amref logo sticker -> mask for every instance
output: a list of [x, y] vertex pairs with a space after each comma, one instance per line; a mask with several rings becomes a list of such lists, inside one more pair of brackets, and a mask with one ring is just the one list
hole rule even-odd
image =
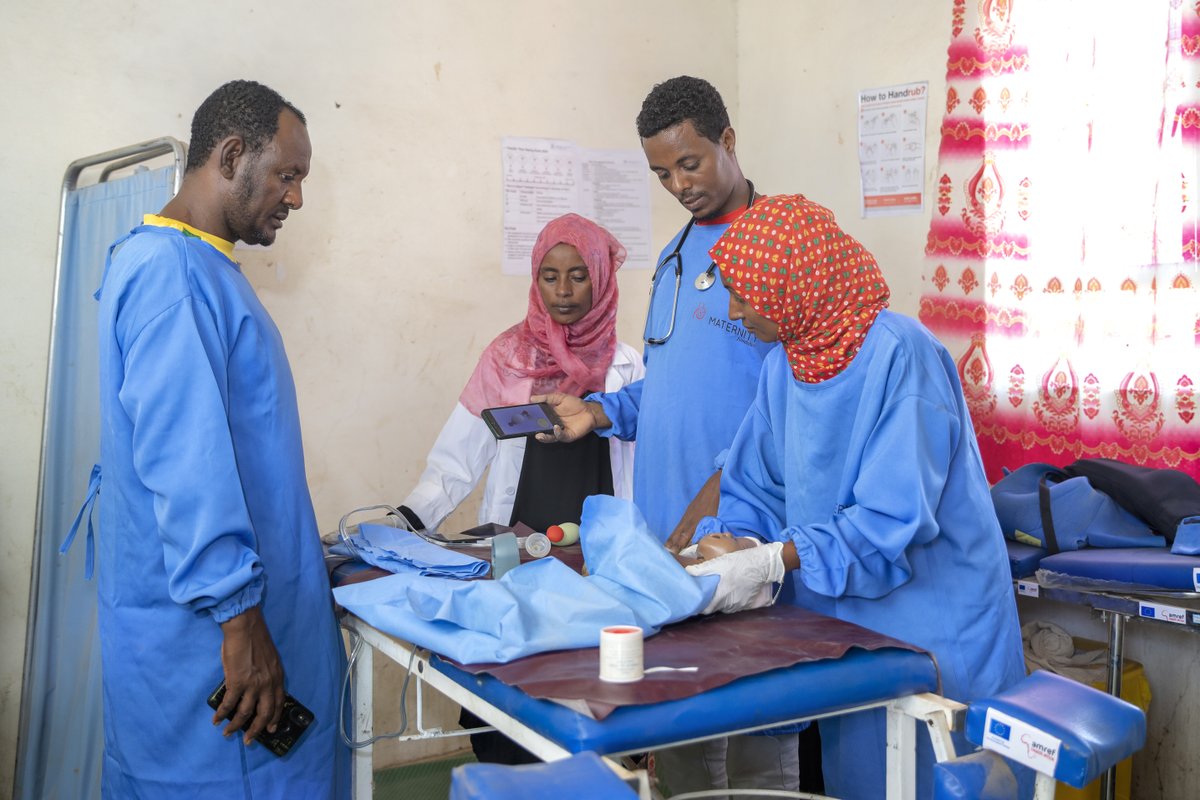
[[1058, 759], [1061, 746], [1060, 740], [1018, 719], [992, 708], [988, 708], [984, 726], [983, 746], [1014, 761], [1044, 773], [1053, 774]]

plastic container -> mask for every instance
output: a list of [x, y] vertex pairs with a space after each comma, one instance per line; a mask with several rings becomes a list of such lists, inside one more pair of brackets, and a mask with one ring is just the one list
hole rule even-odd
[[550, 553], [552, 545], [550, 539], [544, 534], [536, 532], [526, 536], [524, 542], [524, 548], [527, 553], [534, 558], [541, 558], [546, 556]]

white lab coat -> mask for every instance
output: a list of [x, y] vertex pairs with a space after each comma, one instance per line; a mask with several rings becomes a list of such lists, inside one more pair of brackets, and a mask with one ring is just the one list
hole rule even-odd
[[[496, 441], [481, 418], [473, 414], [458, 402], [428, 454], [426, 467], [417, 484], [403, 504], [414, 511], [431, 531], [436, 529], [445, 519], [472, 491], [486, 469], [488, 474], [478, 518], [479, 523], [508, 524], [511, 518], [527, 440], [519, 438]], [[644, 367], [641, 355], [629, 345], [619, 341], [612, 362], [606, 374], [604, 392], [612, 392], [643, 377]], [[621, 498], [632, 498], [634, 443], [611, 437], [609, 441], [614, 495]]]

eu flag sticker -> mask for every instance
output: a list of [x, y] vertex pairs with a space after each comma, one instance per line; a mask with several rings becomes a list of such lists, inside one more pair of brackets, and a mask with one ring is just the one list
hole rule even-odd
[[1011, 736], [1011, 727], [998, 719], [994, 718], [990, 720], [989, 733], [1005, 740], [1009, 740]]

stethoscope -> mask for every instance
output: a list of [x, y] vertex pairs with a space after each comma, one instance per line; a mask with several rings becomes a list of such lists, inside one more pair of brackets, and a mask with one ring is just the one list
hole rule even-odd
[[[665, 257], [656, 268], [652, 278], [650, 297], [643, 337], [645, 343], [649, 345], [660, 345], [666, 343], [673, 333], [675, 322], [683, 270], [681, 251], [696, 220], [693, 216], [685, 227], [672, 252]], [[674, 271], [675, 275], [671, 317], [666, 334], [662, 338], [649, 336], [650, 312], [652, 310], [658, 279], [663, 268], [674, 260]], [[697, 276], [694, 282], [697, 291], [706, 291], [715, 284], [716, 262], [712, 261], [706, 270]], [[747, 179], [749, 193], [746, 209], [751, 208], [756, 196], [753, 183]]]

